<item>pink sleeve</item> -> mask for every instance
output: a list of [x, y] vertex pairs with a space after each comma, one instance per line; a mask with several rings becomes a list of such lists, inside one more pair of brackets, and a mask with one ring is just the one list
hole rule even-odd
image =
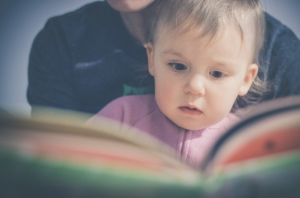
[[124, 115], [123, 100], [122, 98], [119, 98], [114, 100], [107, 105], [101, 110], [87, 121], [86, 124], [94, 124], [99, 121], [99, 118], [104, 117], [115, 121], [122, 122], [123, 122]]
[[156, 106], [155, 99], [153, 95], [137, 95], [133, 96], [126, 96], [118, 98], [114, 100], [107, 105], [100, 111], [94, 116], [88, 120], [88, 123], [96, 122], [96, 120], [98, 120], [100, 116], [103, 117], [132, 126], [136, 124], [138, 122], [145, 116], [146, 116], [153, 111], [157, 109]]

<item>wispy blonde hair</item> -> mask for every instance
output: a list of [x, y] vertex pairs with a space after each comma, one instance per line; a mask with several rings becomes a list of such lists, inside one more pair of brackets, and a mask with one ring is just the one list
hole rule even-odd
[[[145, 37], [146, 35], [146, 41], [154, 44], [161, 31], [159, 29], [167, 27], [176, 30], [184, 31], [195, 30], [199, 29], [199, 36], [207, 36], [214, 37], [222, 27], [227, 26], [237, 29], [240, 33], [242, 40], [245, 38], [245, 33], [250, 30], [253, 31], [254, 37], [252, 45], [253, 51], [253, 62], [259, 66], [260, 73], [263, 73], [262, 68], [259, 64], [259, 54], [262, 49], [264, 40], [265, 24], [264, 12], [260, 3], [259, 0], [155, 0], [155, 2], [145, 9], [144, 13], [146, 28]], [[265, 91], [265, 85], [261, 79], [257, 75], [248, 92], [245, 96], [238, 96], [233, 107], [233, 111], [257, 102], [262, 96]]]

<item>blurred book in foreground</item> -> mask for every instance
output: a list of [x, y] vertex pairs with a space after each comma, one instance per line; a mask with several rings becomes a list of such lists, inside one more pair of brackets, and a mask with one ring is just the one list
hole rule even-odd
[[164, 197], [196, 197], [200, 198], [205, 197], [252, 197], [272, 198], [283, 197], [300, 197], [300, 98], [294, 97], [264, 103], [250, 110], [242, 121], [229, 130], [218, 140], [206, 158], [202, 166], [197, 169], [181, 162], [176, 154], [167, 146], [153, 139], [145, 142], [142, 136], [134, 136], [118, 132], [108, 120], [99, 120], [98, 126], [88, 126], [83, 124], [86, 119], [85, 115], [51, 110], [51, 117], [48, 110], [33, 119], [20, 117], [3, 113], [0, 117], [0, 197], [10, 198], [21, 197], [27, 198], [36, 197], [53, 197], [58, 198], [69, 197], [141, 197], [145, 198]]

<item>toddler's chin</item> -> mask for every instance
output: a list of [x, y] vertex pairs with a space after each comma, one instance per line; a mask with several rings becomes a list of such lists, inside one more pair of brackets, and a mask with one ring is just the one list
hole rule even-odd
[[184, 129], [189, 130], [199, 130], [209, 127], [207, 126], [199, 125], [199, 123], [195, 123], [179, 122], [174, 122], [176, 125]]

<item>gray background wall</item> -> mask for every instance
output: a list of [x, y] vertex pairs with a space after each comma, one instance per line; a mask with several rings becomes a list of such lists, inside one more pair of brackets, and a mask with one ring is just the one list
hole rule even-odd
[[[61, 14], [76, 9], [89, 2], [94, 0], [53, 0], [49, 1], [33, 0], [0, 0], [0, 108], [1, 108], [10, 112], [17, 112], [26, 115], [30, 115], [30, 107], [26, 99], [27, 79], [27, 72], [28, 58], [31, 45], [34, 38], [49, 17]], [[296, 35], [300, 38], [300, 0], [261, 0], [263, 6], [265, 10], [293, 30]]]

